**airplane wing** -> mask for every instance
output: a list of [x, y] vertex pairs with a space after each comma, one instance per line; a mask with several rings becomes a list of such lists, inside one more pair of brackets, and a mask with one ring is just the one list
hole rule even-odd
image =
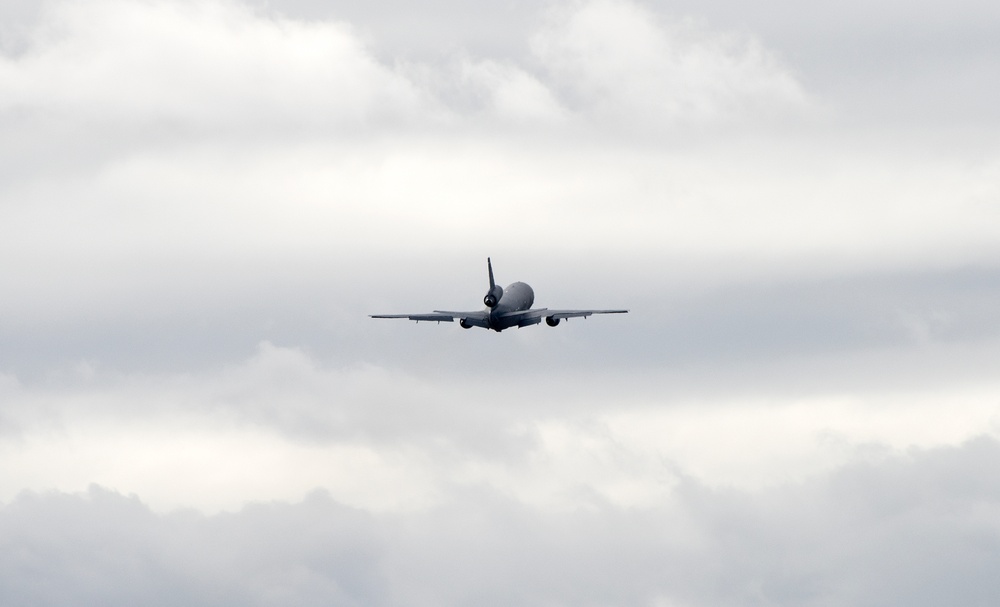
[[537, 324], [544, 319], [549, 326], [555, 326], [563, 319], [579, 317], [587, 317], [594, 314], [608, 314], [627, 313], [629, 310], [556, 310], [545, 308], [513, 311], [500, 316], [502, 326], [508, 327], [515, 326], [522, 327]]
[[611, 314], [628, 313], [628, 309], [608, 310], [556, 310], [545, 308], [512, 312], [503, 316], [518, 317], [526, 319], [546, 317], [557, 320], [581, 317], [585, 318], [594, 314]]
[[[627, 313], [628, 310], [555, 310], [544, 308], [514, 311], [503, 314], [500, 318], [505, 321], [499, 330], [506, 327], [517, 326], [527, 326], [539, 323], [544, 318], [553, 326], [563, 319], [581, 317], [585, 318], [594, 314], [612, 314]], [[436, 310], [430, 313], [411, 314], [369, 315], [373, 318], [406, 319], [418, 322], [424, 321], [433, 322], [453, 322], [457, 319], [464, 328], [475, 326], [490, 329], [489, 310], [464, 312]]]
[[371, 318], [406, 319], [415, 321], [452, 322], [456, 320], [472, 326], [478, 326], [486, 328], [488, 326], [487, 321], [488, 312], [484, 311], [458, 312], [436, 310], [431, 313], [411, 314], [370, 315]]
[[615, 310], [548, 310], [542, 315], [556, 319], [566, 319], [580, 317], [584, 317], [585, 318], [593, 314], [621, 314], [630, 312], [626, 309], [619, 309]]

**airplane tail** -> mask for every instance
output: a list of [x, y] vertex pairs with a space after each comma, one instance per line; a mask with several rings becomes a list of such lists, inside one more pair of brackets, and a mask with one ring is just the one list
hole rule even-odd
[[490, 286], [489, 290], [484, 298], [485, 305], [489, 308], [494, 308], [499, 302], [503, 294], [503, 289], [495, 284], [495, 282], [490, 258], [488, 256], [488, 269]]

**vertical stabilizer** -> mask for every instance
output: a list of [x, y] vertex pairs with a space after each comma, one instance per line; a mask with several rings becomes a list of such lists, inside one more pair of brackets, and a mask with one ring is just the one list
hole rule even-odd
[[490, 287], [489, 290], [484, 298], [485, 305], [489, 308], [494, 308], [499, 302], [503, 295], [503, 289], [495, 284], [490, 257], [488, 260], [488, 266]]

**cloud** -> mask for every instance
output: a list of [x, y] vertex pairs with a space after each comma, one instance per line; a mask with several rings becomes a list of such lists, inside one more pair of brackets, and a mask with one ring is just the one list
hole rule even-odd
[[[757, 363], [738, 359], [726, 364], [632, 363], [633, 369], [602, 370], [601, 364], [587, 361], [558, 366], [544, 360], [566, 349], [543, 340], [498, 350], [495, 360], [524, 359], [501, 369], [503, 384], [495, 383], [498, 366], [483, 367], [478, 344], [463, 332], [450, 348], [467, 350], [467, 363], [431, 364], [424, 373], [398, 363], [337, 365], [295, 348], [261, 344], [254, 356], [221, 369], [179, 373], [128, 373], [86, 365], [24, 384], [10, 377], [1, 393], [5, 401], [0, 452], [9, 465], [0, 478], [8, 499], [21, 488], [79, 490], [91, 482], [136, 492], [158, 509], [194, 506], [209, 511], [237, 508], [248, 500], [291, 499], [318, 485], [346, 504], [376, 511], [398, 511], [438, 503], [456, 484], [480, 484], [541, 508], [563, 510], [585, 498], [625, 507], [643, 507], [661, 502], [683, 474], [709, 487], [730, 486], [753, 489], [835, 468], [871, 448], [893, 452], [957, 444], [977, 435], [999, 433], [994, 404], [998, 387], [985, 368], [965, 375], [934, 370], [942, 362], [972, 369], [995, 356], [994, 350], [942, 350], [928, 361], [900, 354]], [[927, 366], [919, 380], [914, 379], [914, 363]]]
[[[760, 40], [686, 20], [668, 19], [631, 2], [594, 2], [559, 6], [536, 29], [528, 57], [478, 57], [459, 52], [440, 61], [378, 58], [356, 26], [333, 20], [310, 22], [282, 17], [234, 3], [102, 2], [52, 4], [26, 52], [0, 59], [1, 120], [11, 135], [1, 144], [4, 241], [33, 264], [5, 263], [18, 292], [28, 298], [18, 313], [45, 311], [68, 284], [79, 294], [76, 310], [108, 309], [110, 298], [155, 306], [186, 290], [232, 284], [233, 259], [282, 260], [290, 264], [326, 258], [335, 272], [350, 272], [336, 261], [348, 250], [401, 257], [440, 250], [461, 253], [506, 247], [508, 254], [549, 255], [563, 251], [635, 252], [636, 259], [726, 260], [840, 259], [868, 267], [921, 256], [958, 262], [981, 259], [992, 251], [996, 162], [989, 155], [974, 159], [895, 148], [895, 139], [873, 143], [830, 131], [820, 118], [795, 119], [813, 105], [790, 71]], [[148, 292], [169, 281], [168, 292]]]
[[[873, 61], [882, 97], [851, 80], [849, 55], [869, 56], [840, 37], [868, 18], [860, 6], [811, 46], [793, 11], [710, 3], [714, 17], [677, 17], [647, 3], [603, 0], [561, 3], [505, 17], [512, 4], [442, 13], [407, 6], [389, 16], [362, 4], [262, 3], [98, 0], [3, 5], [0, 31], [0, 405], [0, 593], [9, 603], [362, 604], [942, 604], [941, 591], [969, 605], [994, 594], [996, 420], [998, 157], [987, 120], [974, 137], [922, 127], [904, 115], [871, 129], [875, 103], [905, 93], [917, 109], [947, 87]], [[488, 254], [502, 283], [525, 279], [546, 307], [631, 307], [631, 314], [504, 333], [368, 320], [367, 313], [479, 307]], [[947, 53], [946, 72], [985, 73], [969, 53]], [[893, 18], [882, 9], [872, 42]]]
[[[568, 369], [567, 359], [600, 368], [598, 351], [616, 351], [629, 367], [717, 364], [749, 357], [766, 365], [778, 357], [911, 347], [916, 336], [926, 344], [961, 343], [994, 335], [987, 305], [992, 287], [967, 292], [949, 280], [978, 265], [989, 284], [996, 239], [997, 160], [832, 132], [815, 123], [796, 135], [754, 113], [765, 107], [801, 109], [801, 88], [763, 42], [690, 20], [670, 19], [634, 2], [593, 2], [558, 5], [537, 25], [526, 56], [480, 57], [464, 51], [436, 60], [376, 56], [359, 26], [331, 19], [311, 22], [232, 3], [53, 3], [24, 51], [3, 56], [0, 80], [11, 136], [2, 143], [1, 263], [9, 293], [0, 303], [1, 366], [25, 381], [82, 360], [127, 371], [172, 372], [240, 364], [261, 341], [302, 347], [347, 364], [363, 359], [430, 372], [416, 340], [399, 345], [397, 331], [360, 323], [369, 312], [477, 306], [482, 256], [493, 255], [503, 280], [526, 279], [538, 288], [540, 306], [633, 307], [633, 316], [588, 327], [592, 346], [538, 356], [551, 369]], [[525, 347], [441, 335], [432, 346], [530, 358], [540, 338]], [[762, 126], [760, 132], [707, 128], [697, 137], [659, 135], [682, 123], [694, 129], [717, 120]]]
[[152, 604], [323, 604], [334, 603], [448, 605], [489, 599], [530, 605], [560, 603], [721, 605], [734, 603], [781, 605], [871, 603], [927, 605], [980, 603], [995, 595], [1000, 483], [996, 473], [1000, 447], [994, 439], [978, 439], [964, 444], [851, 464], [807, 480], [752, 492], [709, 489], [692, 480], [681, 481], [665, 503], [643, 508], [621, 508], [597, 499], [581, 499], [573, 510], [544, 511], [476, 485], [455, 486], [441, 505], [410, 512], [372, 514], [343, 506], [321, 491], [300, 502], [250, 504], [238, 512], [204, 516], [184, 511], [157, 515], [137, 499], [93, 486], [83, 494], [25, 493], [0, 509], [0, 537], [3, 544], [0, 587], [11, 606], [58, 604], [66, 598], [115, 604], [138, 600]]
[[555, 96], [547, 83], [521, 66], [510, 62], [490, 59], [475, 59], [466, 55], [460, 55], [442, 63], [403, 63], [399, 69], [420, 88], [427, 91], [444, 106], [456, 112], [453, 120], [463, 116], [476, 121], [462, 126], [477, 130], [476, 122], [482, 123], [484, 134], [490, 132], [497, 122], [511, 126], [558, 127], [566, 122], [567, 111]]
[[730, 33], [717, 33], [700, 28], [691, 20], [667, 23], [639, 4], [614, 0], [602, 0], [580, 4], [565, 5], [552, 13], [549, 25], [533, 38], [532, 47], [555, 84], [575, 108], [615, 121], [627, 120], [647, 127], [657, 124], [739, 122], [804, 111], [808, 106], [806, 94], [787, 70], [756, 40]]
[[689, 22], [664, 23], [638, 5], [627, 2], [596, 2], [566, 6], [551, 15], [547, 26], [532, 39], [538, 74], [507, 59], [469, 59], [442, 63], [382, 63], [351, 25], [333, 20], [308, 22], [267, 15], [233, 2], [194, 3], [161, 1], [141, 4], [102, 0], [85, 4], [58, 2], [48, 6], [46, 27], [38, 27], [26, 52], [0, 61], [1, 110], [100, 124], [100, 129], [151, 128], [176, 132], [231, 134], [234, 129], [262, 132], [271, 137], [281, 131], [356, 134], [362, 129], [427, 124], [443, 126], [473, 108], [473, 118], [482, 119], [482, 108], [503, 120], [530, 117], [559, 125], [565, 113], [558, 100], [562, 96], [584, 114], [581, 126], [612, 117], [638, 116], [642, 125], [716, 122], [793, 111], [807, 104], [801, 88], [768, 51], [753, 39], [699, 29]]
[[264, 18], [233, 2], [192, 3], [168, 2], [133, 3], [103, 0], [85, 3], [56, 3], [51, 6], [46, 28], [38, 30], [31, 49], [18, 57], [5, 59], [2, 65], [3, 109], [25, 111], [89, 121], [119, 126], [156, 123], [182, 128], [229, 130], [237, 126], [268, 130], [276, 124], [350, 127], [376, 121], [382, 116], [411, 113], [420, 105], [418, 92], [371, 57], [347, 25], [330, 21], [316, 24]]
[[334, 503], [319, 493], [293, 507], [262, 504], [245, 508], [238, 516], [224, 515], [207, 519], [194, 513], [183, 512], [162, 516], [153, 513], [138, 500], [92, 486], [85, 495], [27, 494], [4, 508], [1, 536], [4, 545], [2, 593], [9, 605], [80, 603], [174, 605], [181, 602], [192, 605], [281, 604], [378, 604], [381, 592], [377, 571], [378, 532], [369, 516]]

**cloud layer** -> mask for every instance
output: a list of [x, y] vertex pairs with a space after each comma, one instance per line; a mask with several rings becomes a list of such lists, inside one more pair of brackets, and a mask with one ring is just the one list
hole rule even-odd
[[[683, 605], [980, 604], [996, 594], [998, 419], [1000, 167], [995, 108], [975, 100], [996, 98], [995, 6], [975, 2], [916, 10], [850, 4], [827, 8], [717, 1], [671, 5], [621, 0], [529, 4], [314, 1], [5, 2], [0, 11], [0, 460], [0, 604], [612, 604]], [[479, 308], [489, 254], [500, 282], [530, 281], [540, 307], [630, 307], [630, 314], [498, 334], [365, 318], [370, 313]]]
[[95, 487], [82, 494], [24, 494], [0, 510], [0, 537], [3, 543], [0, 589], [8, 605], [42, 605], [78, 602], [216, 605], [337, 604], [465, 604], [486, 602], [535, 604], [723, 604], [816, 605], [868, 602], [921, 605], [980, 604], [996, 594], [1000, 482], [991, 463], [999, 456], [996, 440], [982, 439], [961, 445], [851, 465], [810, 480], [753, 493], [708, 489], [691, 480], [682, 481], [668, 502], [654, 507], [622, 509], [593, 497], [584, 507], [557, 513], [539, 512], [484, 487], [456, 488], [446, 505], [406, 514], [372, 514], [345, 507], [320, 491], [295, 504], [265, 503], [249, 505], [237, 513], [205, 516], [189, 512], [157, 515], [136, 499]]

